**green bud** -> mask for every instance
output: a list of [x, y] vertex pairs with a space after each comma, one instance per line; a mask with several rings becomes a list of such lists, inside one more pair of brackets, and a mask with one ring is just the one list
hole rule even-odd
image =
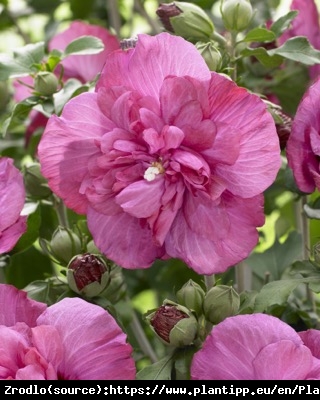
[[206, 293], [203, 304], [203, 308], [204, 314], [206, 319], [213, 324], [218, 324], [226, 318], [234, 315], [238, 312], [240, 305], [240, 298], [239, 294], [235, 291], [233, 287], [225, 285], [218, 285], [213, 287]]
[[211, 71], [217, 71], [221, 68], [222, 64], [222, 57], [220, 52], [216, 47], [213, 41], [208, 41], [210, 42], [198, 42], [196, 43], [196, 47], [204, 59], [208, 67]]
[[25, 167], [23, 171], [24, 181], [25, 186], [27, 194], [36, 200], [44, 199], [50, 196], [52, 192], [48, 186], [46, 179], [42, 175], [40, 171], [40, 164], [34, 163]]
[[68, 283], [71, 289], [76, 293], [90, 297], [94, 297], [100, 295], [108, 285], [110, 280], [109, 269], [107, 265], [99, 255], [86, 253], [84, 254], [79, 254], [72, 258], [68, 265], [67, 276]]
[[39, 72], [36, 76], [34, 82], [34, 90], [44, 96], [50, 96], [56, 92], [58, 88], [59, 84], [58, 78], [53, 73], [43, 71], [45, 72]]
[[206, 41], [210, 39], [214, 31], [214, 24], [205, 11], [200, 7], [192, 3], [175, 1], [177, 2], [166, 4], [160, 4], [156, 12], [166, 30], [171, 32], [188, 40], [199, 41], [199, 40]]
[[161, 306], [146, 317], [154, 331], [163, 343], [177, 348], [188, 346], [192, 344], [196, 338], [198, 330], [198, 324], [197, 320], [190, 310], [185, 307], [173, 302], [169, 300], [165, 300], [162, 306]]
[[102, 295], [112, 303], [116, 303], [123, 297], [126, 292], [126, 287], [122, 271], [122, 268], [115, 264], [112, 264], [110, 268], [109, 275], [109, 283], [105, 290], [103, 291]]
[[190, 279], [188, 282], [183, 285], [181, 289], [177, 291], [176, 296], [178, 302], [186, 307], [190, 310], [194, 311], [198, 315], [202, 315], [203, 302], [205, 295], [204, 291], [199, 284]]
[[50, 251], [53, 257], [63, 265], [67, 265], [73, 257], [81, 252], [81, 241], [79, 237], [75, 233], [69, 229], [59, 226], [55, 231], [52, 236], [49, 247], [50, 247]]
[[233, 31], [240, 32], [244, 30], [249, 24], [251, 20], [253, 15], [253, 11], [252, 6], [249, 0], [223, 0], [221, 4], [221, 9], [222, 19], [225, 26], [227, 30]]

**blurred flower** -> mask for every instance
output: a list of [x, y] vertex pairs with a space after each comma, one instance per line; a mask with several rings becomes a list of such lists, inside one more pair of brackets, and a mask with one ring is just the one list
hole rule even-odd
[[279, 319], [269, 315], [256, 313], [251, 315], [240, 315], [228, 318], [214, 327], [206, 339], [201, 350], [195, 353], [191, 367], [191, 379], [196, 380], [295, 380], [320, 379], [320, 366], [319, 351], [316, 347], [320, 340], [320, 331], [313, 330], [308, 333], [298, 333], [291, 327]]
[[320, 174], [319, 170], [320, 142], [320, 108], [315, 106], [320, 100], [320, 78], [318, 78], [309, 88], [303, 97], [299, 105], [295, 116], [292, 123], [292, 129], [286, 147], [286, 153], [289, 167], [292, 169], [295, 180], [299, 190], [305, 193], [312, 193], [316, 188], [320, 189]]
[[43, 175], [47, 178], [52, 191], [64, 200], [65, 204], [79, 214], [86, 214], [89, 229], [98, 248], [106, 257], [122, 267], [132, 269], [150, 267], [157, 258], [179, 258], [200, 274], [219, 273], [247, 257], [259, 240], [256, 227], [264, 224], [263, 191], [273, 183], [281, 164], [279, 141], [274, 122], [263, 101], [220, 74], [210, 71], [196, 47], [182, 38], [166, 33], [153, 36], [140, 34], [135, 48], [113, 52], [107, 57], [104, 69], [96, 86], [96, 92], [83, 93], [69, 101], [65, 106], [61, 117], [51, 116], [39, 145], [39, 157]]
[[[118, 39], [106, 29], [97, 25], [92, 25], [82, 21], [73, 21], [67, 29], [57, 34], [48, 42], [48, 51], [57, 50], [64, 51], [68, 44], [72, 41], [82, 36], [87, 35], [98, 37], [104, 43], [105, 49], [98, 54], [78, 55], [71, 55], [62, 60], [62, 64], [64, 69], [62, 79], [65, 81], [73, 77], [83, 83], [89, 82], [95, 79], [98, 73], [100, 73], [104, 64], [107, 55], [120, 47], [120, 43]], [[19, 103], [33, 94], [34, 79], [30, 76], [17, 78], [13, 81], [14, 93], [14, 100]], [[35, 130], [39, 128], [44, 127], [48, 118], [38, 111], [32, 110], [29, 116], [30, 121], [26, 133], [26, 139], [27, 143]], [[54, 72], [58, 78], [61, 71], [60, 66]]]
[[[293, 37], [298, 36], [304, 36], [308, 39], [311, 44], [315, 49], [320, 50], [320, 33], [319, 14], [317, 6], [314, 0], [292, 0], [290, 7], [291, 10], [295, 10], [299, 12], [292, 22], [291, 27], [284, 32], [279, 39], [279, 44], [283, 44], [287, 40]], [[309, 73], [312, 80], [319, 76], [320, 70], [320, 64], [316, 64], [309, 67]]]
[[25, 203], [25, 190], [23, 181], [23, 177], [19, 170], [13, 165], [13, 159], [5, 157], [0, 157], [0, 254], [6, 253], [13, 249], [19, 239], [25, 232], [27, 228], [26, 222], [27, 220], [27, 216], [20, 216]]
[[2, 305], [0, 315], [0, 379], [31, 380], [135, 380], [135, 364], [131, 355], [132, 349], [126, 341], [126, 337], [114, 319], [107, 311], [96, 305], [87, 302], [79, 298], [66, 298], [49, 307], [45, 304], [27, 298], [27, 293], [10, 285], [0, 284], [0, 304]]

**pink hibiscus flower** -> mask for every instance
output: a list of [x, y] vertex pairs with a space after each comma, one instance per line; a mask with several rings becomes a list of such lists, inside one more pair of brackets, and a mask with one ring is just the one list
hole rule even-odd
[[[287, 40], [293, 37], [298, 36], [305, 36], [309, 41], [314, 48], [320, 50], [320, 34], [319, 13], [316, 4], [314, 0], [293, 0], [290, 6], [290, 10], [295, 10], [299, 12], [295, 19], [292, 22], [292, 27], [284, 32], [279, 39], [280, 44], [282, 44]], [[309, 67], [309, 73], [312, 80], [319, 76], [320, 70], [320, 64], [316, 64], [316, 65]]]
[[132, 349], [126, 341], [126, 337], [112, 316], [102, 308], [78, 298], [66, 298], [49, 307], [45, 304], [27, 298], [27, 293], [10, 285], [0, 284], [0, 380], [7, 380], [134, 380], [136, 371], [134, 361], [131, 355]]
[[297, 186], [303, 192], [308, 193], [312, 193], [316, 188], [320, 189], [320, 172], [319, 168], [320, 144], [320, 108], [314, 105], [319, 104], [320, 98], [320, 78], [318, 78], [309, 88], [302, 98], [293, 121], [290, 135], [286, 147], [286, 153], [289, 167], [292, 169]]
[[87, 214], [88, 225], [97, 246], [108, 258], [125, 268], [147, 268], [158, 258], [180, 258], [198, 273], [209, 274], [221, 272], [248, 256], [258, 241], [257, 227], [264, 223], [263, 192], [274, 180], [281, 164], [279, 142], [274, 122], [261, 100], [222, 75], [211, 73], [195, 46], [181, 38], [166, 33], [154, 36], [140, 35], [135, 48], [113, 52], [107, 57], [104, 69], [96, 86], [96, 92], [81, 94], [67, 103], [61, 117], [51, 116], [39, 145], [39, 158], [44, 176], [48, 179], [51, 189], [64, 200], [66, 205], [80, 214]]
[[191, 379], [196, 380], [295, 380], [320, 379], [320, 367], [319, 350], [315, 352], [311, 343], [319, 345], [320, 337], [320, 331], [310, 330], [299, 334], [291, 327], [276, 317], [260, 313], [248, 315], [240, 315], [228, 318], [214, 327], [206, 339], [202, 348], [194, 355], [191, 366]]
[[[106, 29], [100, 26], [92, 25], [82, 21], [73, 21], [67, 29], [59, 33], [50, 40], [48, 44], [49, 51], [56, 50], [64, 51], [68, 44], [72, 41], [82, 36], [88, 35], [97, 37], [104, 43], [104, 50], [97, 54], [89, 55], [77, 55], [69, 56], [61, 62], [64, 68], [63, 80], [65, 81], [71, 78], [77, 79], [83, 83], [89, 82], [95, 79], [97, 75], [102, 69], [107, 55], [120, 47], [120, 43], [118, 39]], [[33, 85], [33, 79], [30, 75], [26, 77], [22, 77], [13, 81], [14, 93], [14, 100], [18, 103], [32, 95], [32, 89], [20, 83], [21, 82], [32, 87]], [[27, 129], [26, 135], [27, 143], [34, 131], [46, 125], [47, 119], [44, 115], [37, 111], [32, 111], [29, 116], [30, 122]], [[60, 67], [54, 71], [58, 77], [60, 74]]]
[[27, 228], [26, 222], [27, 220], [27, 216], [21, 216], [21, 212], [24, 206], [25, 200], [25, 189], [22, 175], [18, 169], [14, 166], [13, 159], [5, 157], [0, 157], [0, 254], [6, 253], [13, 249], [19, 239], [25, 232]]

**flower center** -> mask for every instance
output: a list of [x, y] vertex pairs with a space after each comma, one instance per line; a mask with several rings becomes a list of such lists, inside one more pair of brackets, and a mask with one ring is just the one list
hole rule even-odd
[[148, 167], [144, 174], [144, 179], [146, 179], [148, 181], [153, 181], [157, 175], [164, 172], [165, 171], [163, 165], [162, 166], [161, 162], [155, 161], [157, 162], [153, 162], [150, 167]]

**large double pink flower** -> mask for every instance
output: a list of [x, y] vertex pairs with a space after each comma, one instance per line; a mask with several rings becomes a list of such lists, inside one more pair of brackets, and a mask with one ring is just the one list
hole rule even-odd
[[248, 256], [258, 241], [257, 227], [264, 223], [263, 191], [273, 183], [281, 163], [279, 142], [274, 122], [265, 105], [257, 96], [238, 86], [225, 76], [210, 72], [195, 46], [181, 38], [165, 33], [154, 36], [140, 34], [135, 49], [115, 51], [108, 56], [95, 92], [81, 94], [66, 104], [61, 117], [51, 116], [39, 145], [39, 156], [43, 175], [48, 179], [51, 189], [64, 200], [67, 206], [80, 214], [87, 214], [88, 225], [97, 246], [108, 258], [125, 268], [147, 268], [158, 258], [172, 257], [181, 259], [198, 273], [209, 274], [221, 272]]
[[213, 328], [204, 343], [202, 348], [194, 356], [191, 367], [191, 379], [196, 380], [297, 380], [320, 379], [320, 331], [313, 329], [298, 333], [291, 327], [276, 317], [263, 314], [254, 314], [250, 315], [240, 315], [228, 318]]
[[293, 172], [296, 183], [299, 189], [303, 192], [308, 193], [312, 193], [316, 188], [320, 191], [320, 113], [320, 78], [318, 78], [309, 88], [302, 98], [293, 121], [291, 132], [286, 147], [286, 153], [289, 165]]
[[9, 252], [16, 244], [21, 236], [25, 233], [27, 226], [26, 224], [27, 216], [22, 216], [21, 213], [25, 203], [25, 191], [22, 174], [20, 172], [13, 164], [13, 159], [5, 157], [0, 157], [0, 255]]
[[109, 313], [100, 307], [78, 298], [66, 298], [51, 306], [27, 298], [27, 293], [10, 285], [0, 284], [0, 380], [109, 380], [134, 380], [136, 371], [134, 359], [132, 357], [132, 347], [126, 341], [126, 336]]

